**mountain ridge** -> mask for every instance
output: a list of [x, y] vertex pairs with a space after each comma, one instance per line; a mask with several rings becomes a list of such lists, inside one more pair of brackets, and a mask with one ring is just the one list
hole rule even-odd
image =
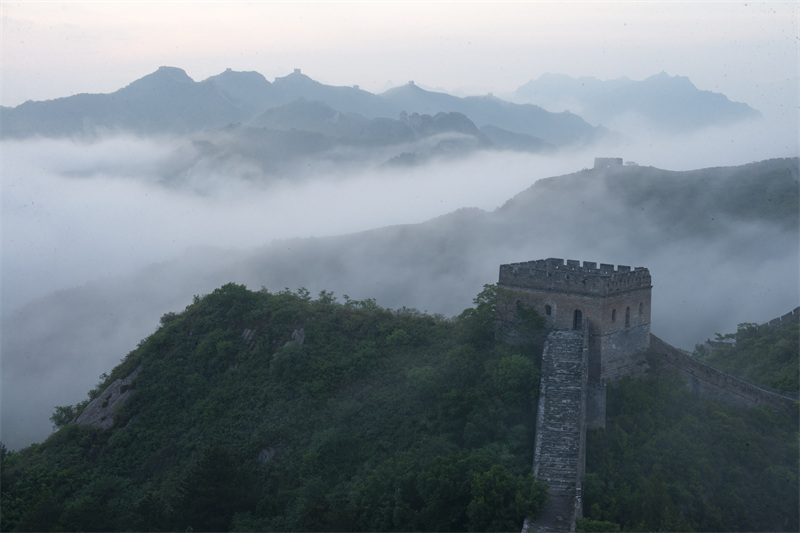
[[573, 78], [567, 75], [547, 73], [520, 86], [513, 94], [515, 101], [534, 101], [550, 110], [572, 109], [593, 124], [603, 124], [613, 129], [623, 129], [626, 122], [633, 120], [642, 121], [650, 128], [675, 133], [683, 133], [711, 126], [722, 126], [742, 121], [763, 119], [760, 112], [741, 102], [732, 102], [723, 94], [698, 89], [687, 77], [670, 75], [663, 71], [638, 82], [626, 77], [603, 81], [592, 77]]
[[[557, 146], [586, 145], [608, 136], [609, 130], [587, 123], [580, 111], [576, 114], [560, 109], [556, 112], [547, 111], [549, 92], [537, 102], [530, 98], [534, 79], [516, 90], [516, 99], [527, 99], [526, 103], [513, 103], [491, 95], [459, 97], [420, 88], [411, 82], [376, 95], [354, 86], [330, 86], [312, 79], [298, 70], [271, 82], [256, 72], [238, 72], [230, 69], [201, 81], [195, 81], [181, 68], [163, 66], [113, 93], [76, 95], [40, 102], [29, 101], [14, 107], [0, 107], [1, 137], [8, 138], [79, 136], [95, 136], [110, 132], [187, 134], [240, 122], [246, 124], [261, 113], [300, 98], [322, 101], [339, 112], [359, 114], [368, 118], [396, 118], [402, 112], [434, 115], [439, 112], [458, 112], [464, 114], [479, 127], [492, 126], [518, 134], [530, 135]], [[619, 87], [600, 96], [584, 96], [590, 122], [603, 123], [607, 119], [631, 113], [642, 115], [654, 127], [674, 132], [691, 130], [712, 125], [723, 125], [760, 116], [745, 104], [731, 102], [722, 94], [697, 90], [687, 78], [669, 76], [663, 73], [639, 82], [622, 79], [613, 81]], [[676, 91], [669, 106], [664, 106], [664, 97]], [[569, 79], [572, 87], [581, 81], [559, 77], [560, 84]], [[686, 109], [676, 110], [681, 103]]]

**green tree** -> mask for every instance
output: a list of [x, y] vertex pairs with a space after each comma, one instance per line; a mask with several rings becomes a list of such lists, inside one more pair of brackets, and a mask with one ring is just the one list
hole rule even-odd
[[518, 530], [526, 517], [534, 517], [538, 515], [546, 499], [546, 490], [544, 485], [533, 480], [532, 473], [525, 476], [515, 476], [502, 466], [495, 464], [487, 471], [473, 475], [471, 486], [471, 500], [467, 507], [470, 531], [513, 531]]
[[175, 511], [181, 520], [180, 529], [191, 528], [196, 531], [228, 531], [235, 512], [243, 512], [254, 509], [254, 481], [251, 475], [242, 467], [228, 450], [220, 446], [213, 446], [202, 453], [201, 457], [189, 470], [180, 484], [180, 497]]
[[75, 406], [68, 405], [66, 406], [56, 406], [55, 410], [49, 419], [52, 423], [55, 430], [59, 429], [73, 421], [77, 415]]

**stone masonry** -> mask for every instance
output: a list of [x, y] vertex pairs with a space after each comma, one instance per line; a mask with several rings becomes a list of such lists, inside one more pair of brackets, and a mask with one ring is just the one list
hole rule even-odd
[[514, 293], [517, 303], [533, 308], [546, 319], [548, 328], [558, 330], [574, 330], [583, 328], [588, 322], [589, 334], [589, 381], [593, 383], [615, 382], [624, 376], [642, 375], [645, 369], [645, 353], [649, 347], [650, 335], [651, 277], [648, 268], [610, 265], [576, 261], [551, 258], [520, 263], [501, 265], [498, 286]]
[[672, 346], [651, 334], [651, 356], [653, 360], [652, 370], [655, 377], [677, 373], [682, 377], [690, 391], [699, 396], [740, 408], [749, 408], [758, 405], [791, 412], [797, 409], [798, 395], [794, 393], [783, 392], [756, 385], [717, 369]]
[[532, 308], [545, 318], [550, 333], [543, 354], [536, 431], [534, 474], [537, 480], [548, 483], [548, 501], [542, 514], [535, 523], [525, 522], [524, 531], [574, 531], [576, 519], [582, 516], [582, 480], [585, 470], [586, 428], [605, 427], [606, 384], [630, 375], [642, 375], [646, 369], [646, 354], [650, 344], [651, 278], [648, 269], [580, 261], [551, 258], [500, 266], [498, 287], [508, 295], [498, 307], [499, 330], [508, 330], [507, 324], [517, 320], [516, 311], [521, 308]]
[[[543, 351], [534, 458], [534, 474], [537, 480], [548, 483], [548, 500], [541, 516], [533, 523], [526, 519], [522, 532], [575, 531], [576, 519], [582, 517], [582, 482], [585, 466], [587, 428], [605, 427], [606, 383], [616, 381], [625, 376], [642, 376], [649, 370], [651, 379], [667, 373], [679, 372], [692, 391], [702, 396], [740, 407], [763, 405], [779, 409], [796, 410], [798, 400], [795, 396], [764, 389], [724, 373], [697, 360], [650, 334], [651, 278], [648, 269], [587, 262], [551, 258], [521, 263], [501, 265], [498, 285], [506, 294], [498, 303], [497, 321], [500, 332], [510, 332], [519, 319], [516, 315], [520, 308], [532, 308], [545, 318], [550, 331]], [[771, 328], [800, 322], [800, 308], [769, 322]]]
[[582, 517], [581, 484], [585, 469], [586, 431], [586, 396], [588, 372], [588, 336], [586, 332], [556, 331], [549, 335], [543, 352], [533, 469], [536, 479], [548, 483], [548, 500], [543, 513], [535, 523], [526, 523], [524, 530], [529, 532], [574, 531], [576, 517]]

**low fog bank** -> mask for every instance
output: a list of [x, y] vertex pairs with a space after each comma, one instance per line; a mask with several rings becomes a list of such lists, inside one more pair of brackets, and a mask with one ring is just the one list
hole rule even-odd
[[667, 135], [642, 123], [634, 117], [618, 117], [613, 125], [607, 125], [610, 129], [626, 133], [599, 146], [597, 150], [605, 154], [614, 155], [645, 165], [672, 170], [687, 170], [723, 166], [734, 166], [773, 158], [796, 157], [800, 154], [799, 129], [796, 110], [789, 119], [775, 120], [760, 119], [740, 122], [726, 127], [711, 127], [680, 135]]
[[[363, 168], [357, 171], [327, 173], [301, 179], [291, 175], [264, 183], [247, 178], [247, 165], [239, 160], [211, 169], [202, 166], [185, 171], [179, 184], [162, 181], [163, 169], [182, 147], [181, 140], [171, 139], [115, 138], [95, 143], [46, 140], [26, 142], [3, 142], [2, 256], [2, 311], [5, 316], [30, 300], [102, 277], [131, 273], [150, 264], [174, 258], [190, 247], [209, 245], [244, 250], [279, 239], [342, 234], [395, 224], [420, 222], [467, 205], [492, 210], [537, 178], [574, 170], [573, 158], [550, 158], [514, 153], [494, 153], [406, 168]], [[582, 164], [589, 164], [591, 156], [582, 154]]]
[[626, 124], [627, 135], [597, 146], [549, 155], [536, 155], [514, 152], [479, 152], [463, 158], [435, 159], [427, 165], [390, 168], [376, 164], [381, 158], [335, 167], [310, 160], [295, 172], [259, 179], [259, 171], [248, 160], [236, 157], [209, 163], [192, 155], [191, 141], [175, 138], [110, 137], [93, 143], [62, 140], [2, 141], [2, 154], [2, 316], [38, 297], [103, 277], [133, 272], [150, 264], [174, 258], [192, 246], [216, 246], [244, 250], [280, 239], [344, 234], [383, 226], [421, 222], [466, 206], [492, 210], [538, 179], [591, 167], [595, 156], [612, 156], [660, 168], [679, 170], [742, 164], [775, 157], [798, 156], [798, 129], [761, 121], [723, 129], [710, 129], [679, 137], [664, 137], [633, 123]]
[[[235, 254], [219, 249], [195, 249], [179, 258], [126, 276], [55, 293], [4, 320], [3, 353], [3, 441], [13, 448], [44, 438], [50, 429], [47, 419], [54, 406], [79, 402], [93, 385], [157, 326], [159, 317], [168, 311], [181, 311], [196, 294], [206, 294], [229, 280], [272, 291], [305, 287], [315, 296], [322, 289], [357, 299], [376, 298], [380, 305], [395, 308], [406, 306], [451, 316], [469, 306], [484, 284], [497, 282], [499, 264], [552, 256], [648, 267], [653, 275], [652, 331], [674, 345], [688, 349], [716, 333], [732, 332], [740, 322], [765, 322], [794, 308], [799, 300], [797, 283], [798, 259], [797, 235], [744, 225], [730, 229], [738, 234], [715, 243], [665, 240], [648, 247], [626, 249], [627, 239], [598, 239], [612, 228], [594, 226], [576, 237], [546, 233], [536, 238], [528, 230], [509, 236], [507, 224], [480, 210], [464, 210], [422, 224], [393, 227], [341, 237], [285, 240], [252, 252]], [[635, 222], [651, 239], [655, 233]]]
[[[12, 450], [47, 437], [53, 406], [78, 403], [99, 379], [157, 327], [161, 314], [181, 310], [196, 296], [231, 281], [272, 291], [305, 287], [315, 295], [323, 289], [358, 299], [375, 298], [382, 307], [410, 307], [451, 316], [466, 308], [485, 283], [496, 283], [499, 264], [549, 257], [646, 266], [653, 275], [653, 333], [687, 350], [716, 332], [733, 332], [739, 322], [764, 322], [798, 306], [798, 229], [777, 229], [774, 225], [721, 218], [696, 236], [685, 227], [653, 219], [646, 210], [633, 211], [598, 180], [583, 182], [566, 195], [545, 194], [535, 187], [517, 195], [540, 178], [573, 172], [592, 165], [594, 156], [619, 156], [647, 165], [658, 150], [645, 142], [629, 147], [632, 156], [615, 146], [547, 157], [497, 152], [414, 167], [327, 174], [295, 181], [289, 178], [267, 186], [237, 175], [238, 163], [215, 175], [206, 168], [190, 170], [181, 188], [160, 180], [161, 164], [175, 154], [172, 140], [114, 139], [92, 144], [49, 141], [3, 143], [2, 406], [0, 437]], [[707, 158], [709, 167], [722, 164], [730, 151], [715, 140], [704, 147], [699, 138], [693, 147], [672, 150], [673, 164], [654, 165], [680, 169], [690, 160]], [[185, 187], [194, 180], [212, 187]], [[666, 161], [669, 148], [657, 155]]]

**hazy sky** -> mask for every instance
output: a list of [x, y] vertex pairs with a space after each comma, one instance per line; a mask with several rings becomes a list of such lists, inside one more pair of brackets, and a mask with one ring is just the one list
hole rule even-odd
[[471, 94], [508, 92], [548, 71], [610, 79], [623, 76], [639, 79], [661, 72], [689, 77], [699, 88], [724, 93], [733, 99], [752, 103], [760, 85], [798, 75], [798, 3], [741, 1], [687, 2], [462, 2], [124, 2], [14, 2], [2, 0], [1, 40], [2, 105], [15, 106], [27, 100], [50, 99], [81, 92], [112, 92], [164, 65], [182, 67], [197, 81], [227, 69], [259, 71], [270, 80], [299, 68], [316, 80], [333, 85], [358, 85], [374, 93], [412, 79], [424, 86]]

